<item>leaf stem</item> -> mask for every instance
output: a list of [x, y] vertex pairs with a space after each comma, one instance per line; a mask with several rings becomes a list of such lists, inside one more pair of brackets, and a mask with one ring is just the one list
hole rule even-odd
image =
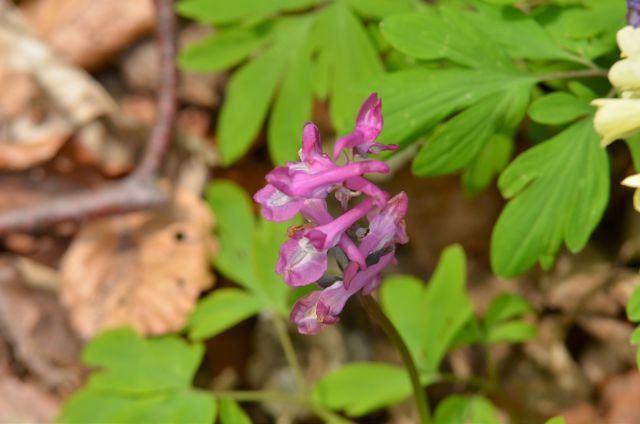
[[537, 76], [538, 81], [540, 82], [563, 79], [583, 78], [594, 77], [601, 77], [606, 78], [608, 75], [608, 69], [597, 68], [595, 69], [565, 71], [553, 72]]
[[294, 375], [298, 389], [301, 393], [306, 394], [307, 392], [307, 387], [302, 368], [299, 362], [285, 323], [280, 315], [273, 311], [272, 316], [272, 320], [276, 329], [277, 335], [284, 352], [287, 361]]
[[322, 407], [303, 397], [293, 394], [277, 391], [214, 391], [214, 396], [221, 398], [227, 398], [242, 402], [281, 402], [303, 406], [313, 412], [315, 415], [329, 423], [350, 424], [355, 424], [354, 422], [338, 415]]
[[366, 310], [383, 330], [391, 341], [397, 348], [402, 358], [402, 360], [409, 374], [414, 393], [417, 410], [422, 424], [428, 424], [430, 421], [430, 410], [428, 400], [420, 381], [420, 376], [415, 363], [407, 346], [394, 326], [382, 310], [377, 301], [370, 296], [360, 295], [360, 298]]

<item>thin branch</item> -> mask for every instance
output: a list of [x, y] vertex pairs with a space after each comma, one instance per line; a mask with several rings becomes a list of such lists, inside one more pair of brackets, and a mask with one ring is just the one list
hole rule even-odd
[[160, 189], [155, 180], [158, 176], [160, 168], [169, 149], [173, 136], [174, 120], [176, 112], [176, 98], [178, 73], [175, 66], [176, 44], [176, 19], [173, 9], [174, 0], [154, 0], [157, 9], [156, 20], [156, 31], [159, 50], [161, 75], [157, 103], [158, 114], [144, 151], [141, 161], [130, 176], [118, 182], [110, 183], [98, 189], [67, 194], [39, 204], [0, 211], [0, 236], [13, 231], [35, 231], [45, 229], [52, 224], [64, 221], [75, 221], [156, 207], [167, 203], [169, 199], [168, 193]]

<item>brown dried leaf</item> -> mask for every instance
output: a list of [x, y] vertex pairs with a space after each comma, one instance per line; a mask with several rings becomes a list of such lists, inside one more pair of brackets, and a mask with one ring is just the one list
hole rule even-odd
[[4, 98], [0, 105], [0, 170], [14, 170], [25, 169], [49, 159], [56, 153], [75, 130], [103, 116], [116, 116], [117, 107], [106, 91], [85, 72], [68, 65], [43, 43], [30, 34], [15, 8], [6, 3], [0, 3], [0, 90]]
[[60, 406], [60, 401], [43, 390], [35, 384], [23, 382], [13, 377], [7, 376], [0, 376], [0, 423], [47, 423], [53, 421], [57, 413]]
[[200, 292], [213, 284], [213, 277], [210, 272], [209, 261], [215, 250], [212, 234], [213, 219], [210, 212], [201, 199], [186, 190], [178, 190], [173, 204], [161, 209], [113, 217], [86, 224], [77, 235], [62, 261], [62, 299], [69, 311], [73, 325], [81, 336], [89, 337], [106, 328], [129, 324], [143, 334], [161, 334], [178, 330], [184, 325], [187, 315], [193, 308]]
[[146, 34], [153, 28], [154, 12], [152, 0], [111, 0], [107, 1], [81, 0], [31, 0], [24, 3], [21, 8], [26, 18], [38, 34], [73, 64], [92, 70], [107, 62], [117, 53], [133, 41]]
[[28, 287], [24, 284], [25, 276], [21, 275], [11, 261], [7, 257], [0, 259], [0, 332], [10, 344], [15, 358], [36, 377], [49, 387], [64, 391], [76, 387], [82, 374], [82, 369], [79, 363], [80, 344], [68, 325], [64, 312], [53, 293]]

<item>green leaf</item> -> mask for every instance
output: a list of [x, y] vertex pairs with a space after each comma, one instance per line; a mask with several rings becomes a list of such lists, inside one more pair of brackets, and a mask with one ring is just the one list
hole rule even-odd
[[531, 119], [541, 124], [554, 125], [567, 123], [581, 116], [587, 115], [593, 112], [593, 108], [586, 102], [566, 92], [555, 92], [538, 98], [531, 104], [528, 112]]
[[640, 326], [637, 326], [632, 333], [631, 338], [630, 336], [630, 341], [632, 345], [636, 345], [640, 344]]
[[525, 271], [537, 261], [549, 266], [564, 239], [571, 252], [577, 252], [584, 246], [600, 219], [607, 203], [609, 190], [609, 166], [606, 152], [599, 145], [599, 138], [592, 127], [592, 119], [588, 117], [572, 125], [553, 138], [530, 149], [519, 157], [503, 172], [498, 183], [503, 196], [511, 199], [501, 214], [493, 231], [491, 257], [492, 265], [496, 274], [505, 277], [512, 277]]
[[576, 57], [563, 49], [545, 30], [540, 24], [523, 12], [513, 7], [507, 7], [499, 8], [480, 3], [474, 4], [474, 8], [470, 8], [464, 3], [453, 7], [466, 16], [467, 21], [477, 29], [482, 35], [495, 44], [504, 47], [509, 57], [514, 59], [559, 60], [576, 61]]
[[304, 123], [311, 119], [313, 99], [312, 65], [307, 43], [303, 43], [308, 34], [310, 21], [305, 27], [300, 28], [299, 33], [289, 36], [296, 37], [301, 41], [292, 54], [285, 77], [272, 110], [268, 130], [268, 144], [270, 155], [276, 165], [282, 165], [286, 162], [296, 160], [298, 150], [301, 144], [301, 136]]
[[377, 52], [366, 30], [360, 21], [346, 5], [339, 1], [328, 7], [318, 15], [313, 36], [315, 45], [320, 47], [319, 60], [323, 65], [332, 69], [329, 81], [330, 102], [329, 109], [331, 120], [340, 134], [351, 130], [358, 110], [365, 98], [370, 94], [363, 82], [383, 73], [383, 67]]
[[312, 393], [313, 402], [334, 410], [344, 410], [350, 416], [360, 416], [385, 406], [397, 403], [411, 395], [412, 389], [408, 374], [403, 368], [381, 363], [355, 363], [346, 365], [323, 377], [314, 387]]
[[493, 298], [488, 308], [484, 318], [485, 326], [490, 327], [502, 321], [504, 321], [524, 315], [533, 313], [534, 311], [533, 307], [525, 300], [521, 297], [512, 293], [503, 292]]
[[487, 188], [495, 176], [501, 172], [506, 166], [511, 158], [513, 151], [513, 141], [512, 137], [502, 133], [493, 134], [482, 149], [471, 161], [464, 170], [463, 175], [463, 186], [466, 193], [472, 196], [477, 194]]
[[422, 372], [431, 373], [437, 371], [439, 364], [453, 342], [457, 333], [462, 329], [472, 315], [472, 307], [465, 291], [465, 256], [461, 247], [454, 245], [443, 252], [437, 268], [426, 288], [420, 280], [406, 276], [395, 276], [386, 278], [381, 287], [381, 306], [403, 338]]
[[298, 218], [281, 224], [260, 219], [259, 224], [256, 225], [250, 199], [241, 187], [229, 181], [216, 180], [208, 187], [207, 198], [218, 220], [218, 239], [222, 248], [216, 263], [217, 268], [225, 275], [253, 293], [262, 301], [264, 306], [268, 306], [285, 315], [287, 314], [287, 299], [291, 290], [275, 272], [280, 246], [287, 238], [287, 228], [300, 222]]
[[347, 3], [361, 15], [368, 18], [381, 19], [393, 14], [408, 12], [415, 10], [417, 4], [417, 0], [346, 0]]
[[628, 319], [634, 322], [640, 322], [640, 286], [635, 288], [628, 302], [626, 310]]
[[121, 424], [138, 423], [179, 423], [210, 424], [214, 422], [216, 414], [216, 405], [215, 400], [211, 394], [192, 390], [173, 391], [140, 397], [123, 397], [106, 392], [92, 389], [83, 389], [72, 395], [66, 402], [56, 422], [68, 424], [103, 423]]
[[546, 421], [545, 424], [567, 424], [564, 418], [560, 416], [556, 417], [554, 417]]
[[224, 288], [213, 291], [206, 297], [198, 302], [196, 309], [190, 316], [188, 320], [187, 325], [189, 336], [192, 340], [201, 340], [212, 337], [227, 329], [252, 316], [258, 312], [262, 306], [262, 302], [243, 290], [234, 288]]
[[433, 424], [465, 424], [469, 423], [488, 424], [500, 424], [500, 421], [492, 404], [486, 398], [479, 396], [468, 397], [457, 395], [451, 395], [439, 404], [434, 415]]
[[234, 400], [230, 399], [220, 399], [219, 414], [221, 424], [251, 424], [251, 420], [248, 416], [238, 404]]
[[487, 336], [487, 341], [491, 343], [505, 342], [512, 343], [517, 343], [535, 339], [537, 332], [535, 326], [529, 323], [518, 320], [513, 321], [503, 322], [494, 324], [489, 328]]
[[196, 344], [190, 345], [175, 336], [168, 336], [147, 340], [142, 338], [129, 328], [108, 330], [90, 341], [83, 353], [83, 362], [99, 369], [91, 375], [87, 384], [67, 400], [57, 421], [63, 423], [107, 422], [117, 424], [150, 422], [179, 423], [183, 422], [209, 424], [215, 420], [216, 402], [211, 394], [191, 389], [191, 381], [200, 363], [204, 350], [202, 345]]
[[226, 0], [182, 0], [178, 2], [176, 9], [180, 15], [204, 22], [215, 24], [225, 24], [237, 21], [260, 18], [270, 14], [282, 11], [291, 11], [305, 8], [321, 2], [323, 0], [236, 0], [232, 1]]
[[412, 166], [413, 173], [420, 176], [432, 176], [448, 174], [461, 169], [470, 163], [487, 145], [495, 133], [503, 129], [510, 129], [519, 123], [522, 118], [529, 100], [530, 85], [528, 82], [519, 86], [513, 86], [510, 90], [485, 97], [476, 104], [463, 111], [437, 129], [420, 151], [414, 160]]
[[91, 375], [89, 387], [96, 389], [114, 391], [127, 395], [184, 387], [189, 385], [203, 355], [203, 346], [198, 344], [189, 345], [179, 338], [172, 336], [161, 337], [151, 340], [144, 340], [128, 327], [104, 332], [89, 343], [83, 353], [83, 362], [100, 370]]
[[252, 255], [251, 246], [255, 231], [255, 218], [253, 213], [251, 200], [243, 189], [233, 182], [226, 180], [216, 180], [207, 187], [206, 198], [215, 215], [217, 222], [217, 235], [220, 246], [220, 252], [215, 264], [217, 269], [226, 277], [248, 288], [257, 286], [256, 278], [251, 267], [247, 265]]
[[459, 110], [469, 106], [494, 93], [506, 91], [525, 84], [532, 84], [536, 81], [528, 76], [511, 72], [459, 69], [448, 69], [430, 70], [418, 69], [393, 73], [379, 79], [375, 84], [383, 101], [383, 112], [385, 119], [385, 128], [378, 140], [382, 143], [398, 143], [405, 147], [414, 142], [446, 117]]
[[433, 60], [438, 59], [447, 59], [459, 64], [475, 68], [510, 68], [511, 65], [500, 49], [496, 49], [494, 44], [487, 41], [467, 19], [464, 15], [449, 7], [430, 7], [424, 12], [395, 15], [383, 20], [381, 24], [382, 34], [393, 47], [410, 56], [421, 59]]
[[221, 111], [218, 131], [219, 135], [219, 149], [222, 163], [228, 166], [243, 155], [248, 149], [257, 135], [265, 118], [270, 102], [282, 73], [286, 59], [286, 51], [277, 47], [272, 47], [262, 55], [247, 64], [233, 74], [227, 87], [227, 96]]
[[265, 41], [252, 31], [241, 28], [237, 28], [232, 30], [222, 31], [191, 44], [185, 48], [181, 50], [178, 59], [178, 64], [183, 69], [193, 71], [217, 71], [227, 69], [243, 61], [248, 55], [259, 47]]

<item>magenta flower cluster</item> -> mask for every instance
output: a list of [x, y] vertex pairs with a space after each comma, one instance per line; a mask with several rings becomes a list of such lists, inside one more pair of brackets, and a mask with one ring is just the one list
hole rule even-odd
[[[332, 158], [323, 152], [319, 132], [315, 124], [307, 123], [304, 127], [299, 162], [289, 162], [286, 166], [274, 168], [266, 177], [267, 185], [254, 195], [254, 200], [262, 205], [261, 213], [268, 220], [279, 222], [288, 220], [300, 213], [308, 223], [288, 229], [290, 238], [281, 247], [276, 270], [290, 286], [317, 285], [321, 288], [301, 298], [293, 308], [290, 317], [302, 334], [315, 334], [326, 325], [336, 323], [347, 300], [358, 291], [368, 295], [380, 285], [380, 272], [395, 260], [395, 246], [408, 241], [403, 223], [409, 202], [404, 191], [392, 197], [362, 176], [369, 173], [386, 173], [390, 170], [384, 162], [366, 159], [368, 154], [386, 150], [396, 150], [398, 146], [375, 143], [383, 127], [380, 98], [374, 92], [366, 99], [359, 112], [354, 130], [336, 141]], [[332, 192], [343, 212], [335, 218], [329, 211], [326, 200]], [[330, 254], [334, 256], [342, 272], [340, 276], [327, 275]], [[347, 159], [343, 165], [335, 162], [343, 153]]]

